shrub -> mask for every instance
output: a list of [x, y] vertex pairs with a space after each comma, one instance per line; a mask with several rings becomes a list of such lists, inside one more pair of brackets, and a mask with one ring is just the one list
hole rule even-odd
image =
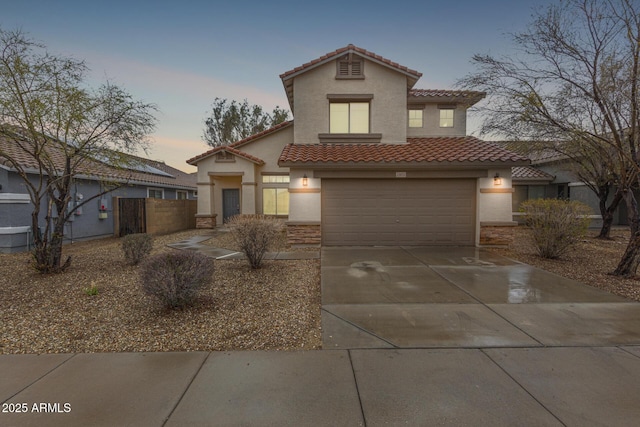
[[128, 234], [122, 238], [121, 245], [125, 260], [132, 265], [137, 265], [150, 254], [153, 246], [153, 238], [149, 235], [145, 233]]
[[544, 258], [558, 258], [570, 247], [576, 243], [580, 238], [584, 236], [590, 222], [591, 209], [586, 205], [577, 201], [573, 201], [554, 199], [537, 199], [524, 202], [521, 207], [521, 211], [525, 214], [526, 223], [532, 230], [533, 241], [539, 255]]
[[252, 269], [257, 269], [261, 267], [264, 256], [277, 237], [281, 229], [281, 223], [273, 218], [260, 215], [237, 215], [229, 220], [228, 224], [231, 226], [231, 233], [236, 243], [245, 255]]
[[173, 309], [192, 305], [198, 295], [199, 289], [211, 283], [213, 277], [214, 265], [211, 259], [200, 253], [188, 251], [171, 251], [153, 256], [146, 260], [141, 267], [140, 279], [143, 291], [148, 295], [157, 299], [167, 308]]

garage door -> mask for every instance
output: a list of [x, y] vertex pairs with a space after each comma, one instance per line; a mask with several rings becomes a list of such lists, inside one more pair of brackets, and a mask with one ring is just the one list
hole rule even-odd
[[322, 239], [324, 245], [475, 245], [475, 203], [476, 181], [472, 179], [403, 179], [399, 180], [369, 179], [323, 179], [322, 184]]

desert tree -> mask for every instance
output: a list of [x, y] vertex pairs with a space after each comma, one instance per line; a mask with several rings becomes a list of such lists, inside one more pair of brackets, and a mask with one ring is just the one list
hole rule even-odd
[[[625, 276], [634, 275], [640, 262], [640, 216], [633, 190], [638, 187], [638, 152], [640, 141], [638, 98], [640, 37], [640, 7], [635, 0], [566, 0], [534, 13], [529, 27], [521, 33], [512, 36], [515, 52], [508, 56], [475, 55], [472, 60], [477, 69], [458, 83], [463, 87], [488, 92], [487, 102], [481, 108], [484, 118], [482, 129], [483, 133], [521, 140], [569, 141], [586, 153], [606, 153], [606, 167], [611, 169], [609, 176], [615, 180], [616, 197], [625, 201], [631, 225], [631, 236], [625, 252], [613, 274]], [[575, 160], [598, 159], [576, 155]]]
[[[122, 166], [129, 157], [125, 155], [147, 146], [146, 137], [155, 127], [154, 106], [134, 100], [124, 89], [108, 82], [96, 88], [87, 87], [85, 81], [88, 70], [83, 61], [49, 53], [44, 45], [34, 41], [20, 30], [10, 31], [0, 29], [0, 137], [6, 140], [5, 149], [0, 149], [0, 161], [15, 171], [21, 178], [29, 194], [33, 210], [31, 215], [34, 249], [34, 265], [38, 271], [45, 273], [61, 272], [71, 264], [70, 256], [62, 263], [62, 247], [65, 223], [74, 212], [68, 208], [71, 199], [74, 180], [80, 172], [86, 173], [88, 166], [107, 163], [112, 168]], [[85, 199], [79, 206], [99, 197], [114, 188], [114, 185], [104, 185], [101, 192]], [[44, 218], [44, 230], [39, 232], [40, 219]]]
[[232, 143], [268, 129], [287, 120], [289, 116], [288, 111], [276, 106], [271, 113], [265, 112], [262, 106], [256, 105], [250, 105], [246, 99], [242, 102], [238, 102], [234, 100], [230, 101], [220, 98], [215, 98], [211, 111], [206, 118], [204, 122], [205, 126], [203, 136], [203, 138], [208, 145], [215, 147]]

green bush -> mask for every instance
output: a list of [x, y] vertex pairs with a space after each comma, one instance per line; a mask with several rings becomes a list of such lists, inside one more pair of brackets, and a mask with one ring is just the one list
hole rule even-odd
[[535, 199], [524, 202], [521, 206], [521, 210], [524, 214], [526, 223], [531, 229], [534, 244], [541, 257], [554, 259], [559, 257], [570, 247], [585, 235], [590, 222], [591, 209], [586, 205], [577, 201], [553, 199]]
[[252, 269], [257, 269], [261, 267], [264, 256], [268, 250], [273, 244], [278, 235], [281, 230], [281, 223], [274, 218], [260, 215], [237, 215], [229, 220], [232, 235], [236, 243], [245, 255]]
[[188, 251], [171, 251], [153, 256], [146, 260], [141, 267], [140, 277], [142, 289], [146, 294], [155, 298], [165, 307], [170, 309], [186, 307], [193, 304], [198, 295], [199, 290], [212, 282], [214, 269], [213, 260], [200, 253]]
[[121, 247], [126, 261], [132, 265], [136, 265], [149, 255], [153, 247], [153, 238], [149, 235], [145, 233], [137, 233], [135, 234], [130, 234], [123, 237], [121, 241]]

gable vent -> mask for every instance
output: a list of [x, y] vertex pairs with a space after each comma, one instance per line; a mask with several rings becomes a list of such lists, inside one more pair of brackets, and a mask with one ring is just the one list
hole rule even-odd
[[338, 68], [338, 75], [341, 76], [348, 76], [349, 74], [349, 62], [347, 61], [339, 61]]

